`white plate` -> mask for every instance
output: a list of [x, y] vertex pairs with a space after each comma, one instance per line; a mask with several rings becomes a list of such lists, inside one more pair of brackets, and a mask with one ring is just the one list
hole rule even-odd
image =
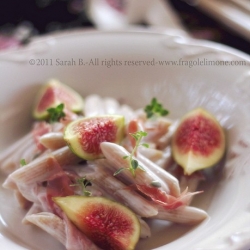
[[[235, 50], [216, 44], [193, 40], [176, 36], [148, 33], [116, 33], [76, 32], [43, 37], [36, 39], [24, 49], [0, 53], [0, 74], [1, 78], [0, 87], [0, 150], [5, 148], [30, 129], [31, 120], [30, 114], [34, 96], [40, 85], [49, 78], [55, 77], [68, 84], [85, 96], [91, 93], [95, 93], [105, 96], [111, 96], [124, 100], [134, 107], [143, 107], [154, 96], [161, 100], [171, 112], [171, 117], [178, 118], [188, 111], [198, 106], [202, 106], [212, 112], [227, 130], [228, 140], [228, 156], [222, 176], [208, 184], [201, 187], [206, 191], [196, 198], [193, 205], [205, 209], [211, 217], [193, 228], [158, 222], [152, 223], [153, 235], [150, 239], [141, 241], [136, 248], [142, 250], [156, 249], [160, 250], [177, 249], [250, 249], [250, 201], [249, 197], [250, 183], [250, 159], [249, 155], [250, 137], [250, 84], [249, 57]], [[36, 250], [49, 249], [58, 250], [64, 248], [45, 233], [34, 227], [21, 225], [21, 220], [25, 212], [17, 208], [11, 192], [1, 189], [0, 194], [0, 218], [1, 222], [0, 233], [0, 249], [9, 250], [31, 249]], [[215, 61], [218, 65], [220, 60], [237, 61], [242, 61], [249, 65], [233, 66], [191, 66], [199, 62]], [[154, 59], [155, 65], [145, 66], [126, 66], [124, 61], [141, 61]], [[177, 61], [183, 65], [161, 66], [155, 63], [160, 60]], [[76, 66], [60, 66], [55, 64], [57, 59], [61, 60], [76, 61]], [[96, 57], [100, 65], [79, 65], [79, 58], [85, 63], [95, 62]], [[105, 66], [105, 61], [112, 60], [116, 62], [121, 61], [121, 65]], [[49, 65], [39, 66], [37, 62], [42, 59], [47, 59]], [[185, 64], [188, 59], [190, 67]], [[34, 59], [36, 65], [31, 65]]]

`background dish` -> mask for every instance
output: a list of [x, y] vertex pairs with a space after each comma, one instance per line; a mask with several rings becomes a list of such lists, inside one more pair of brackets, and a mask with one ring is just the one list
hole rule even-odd
[[[227, 130], [228, 138], [228, 156], [224, 171], [220, 177], [207, 185], [203, 185], [205, 193], [194, 200], [194, 206], [205, 209], [211, 217], [196, 227], [186, 227], [157, 222], [153, 224], [153, 236], [146, 241], [141, 241], [136, 249], [141, 250], [156, 249], [160, 250], [175, 249], [245, 249], [250, 246], [250, 202], [247, 198], [250, 187], [249, 179], [250, 175], [249, 163], [250, 127], [250, 118], [249, 57], [232, 49], [212, 43], [200, 42], [179, 36], [163, 34], [141, 33], [119, 33], [76, 32], [43, 37], [33, 40], [26, 48], [0, 53], [0, 73], [1, 77], [0, 96], [0, 132], [1, 136], [0, 151], [30, 129], [31, 120], [30, 116], [34, 95], [44, 81], [52, 77], [57, 78], [71, 86], [84, 96], [92, 93], [96, 93], [102, 96], [112, 96], [124, 101], [136, 108], [144, 106], [155, 95], [171, 112], [171, 118], [178, 118], [191, 109], [198, 106], [202, 106], [212, 112]], [[0, 194], [0, 214], [1, 223], [0, 248], [17, 250], [26, 249], [38, 250], [43, 249], [64, 249], [61, 245], [36, 228], [29, 226], [22, 226], [20, 221], [25, 212], [15, 207], [11, 192], [1, 189]], [[231, 66], [225, 66], [193, 65], [205, 60], [210, 61], [244, 61], [247, 65]], [[154, 65], [148, 66], [127, 66], [125, 61], [140, 61], [143, 60], [154, 61]], [[113, 65], [108, 68], [108, 62], [122, 61], [122, 65]], [[75, 61], [75, 65], [60, 65], [56, 62], [70, 62]], [[169, 65], [161, 66], [159, 61], [170, 61]], [[43, 59], [48, 61], [48, 65], [40, 65]], [[5, 178], [1, 174], [1, 181]]]
[[227, 1], [221, 0], [217, 1], [211, 0], [210, 1], [206, 0], [201, 0], [199, 1], [198, 2], [198, 7], [221, 22], [229, 28], [233, 30], [237, 33], [241, 35], [246, 39], [249, 41], [250, 39], [250, 27], [249, 25], [250, 19], [249, 15], [250, 11], [250, 2], [246, 0], [242, 0], [234, 1], [236, 0]]

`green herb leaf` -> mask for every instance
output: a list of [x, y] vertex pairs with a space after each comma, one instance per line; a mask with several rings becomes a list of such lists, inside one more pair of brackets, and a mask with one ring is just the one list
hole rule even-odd
[[134, 170], [136, 170], [139, 164], [137, 160], [132, 159], [131, 161], [131, 165]]
[[162, 187], [161, 186], [161, 183], [158, 181], [152, 181], [151, 184], [151, 186], [158, 188]]
[[23, 166], [27, 165], [27, 164], [25, 160], [26, 159], [21, 159], [20, 161], [20, 165]]
[[144, 110], [147, 115], [147, 118], [150, 118], [154, 116], [165, 116], [169, 114], [169, 111], [163, 108], [162, 104], [159, 103], [156, 98], [154, 98], [152, 99], [150, 104], [146, 106]]
[[115, 176], [119, 174], [124, 170], [127, 170], [131, 172], [134, 178], [135, 177], [136, 177], [135, 171], [139, 168], [144, 171], [146, 170], [143, 167], [139, 166], [139, 162], [133, 158], [136, 154], [136, 152], [139, 146], [141, 146], [148, 147], [149, 145], [145, 143], [140, 144], [143, 137], [147, 136], [147, 132], [143, 131], [137, 131], [139, 132], [131, 133], [129, 134], [136, 140], [136, 144], [130, 155], [124, 156], [121, 158], [126, 159], [127, 159], [129, 163], [129, 167], [127, 168], [121, 168], [116, 171], [113, 175]]
[[113, 176], [115, 176], [119, 174], [124, 170], [127, 168], [122, 168], [118, 169], [118, 170], [114, 172]]
[[84, 195], [88, 197], [92, 195], [90, 191], [85, 190], [84, 193]]
[[149, 144], [146, 143], [143, 143], [140, 145], [146, 148], [149, 148]]
[[147, 171], [140, 165], [138, 165], [138, 168], [145, 172]]
[[78, 179], [77, 179], [75, 184], [71, 184], [70, 186], [76, 186], [80, 187], [82, 192], [83, 196], [90, 196], [92, 195], [90, 191], [86, 190], [86, 187], [91, 185], [91, 182], [90, 181], [85, 178], [87, 177], [82, 177]]
[[131, 136], [137, 141], [139, 137], [135, 134], [130, 133]]
[[62, 103], [60, 104], [56, 107], [55, 108], [51, 108], [47, 109], [47, 111], [49, 114], [49, 123], [53, 123], [58, 121], [62, 118], [65, 117], [65, 113], [63, 112], [64, 106], [64, 104]]

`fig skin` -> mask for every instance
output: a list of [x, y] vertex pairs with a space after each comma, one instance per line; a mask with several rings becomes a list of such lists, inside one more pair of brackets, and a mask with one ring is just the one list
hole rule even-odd
[[47, 109], [56, 107], [60, 104], [63, 103], [66, 109], [76, 113], [82, 112], [84, 104], [83, 98], [74, 90], [68, 86], [55, 79], [50, 79], [40, 90], [37, 95], [36, 98], [33, 110], [33, 116], [34, 118], [39, 120], [43, 120], [47, 119], [48, 115]]
[[214, 165], [220, 161], [224, 154], [226, 145], [225, 140], [225, 134], [223, 129], [219, 123], [214, 116], [204, 109], [198, 108], [188, 113], [181, 119], [180, 123], [175, 132], [172, 139], [172, 154], [174, 159], [184, 170], [185, 174], [189, 175], [198, 170], [210, 167]]
[[102, 197], [69, 196], [65, 197], [54, 197], [53, 200], [65, 213], [75, 226], [80, 230], [99, 247], [104, 250], [133, 250], [138, 242], [140, 234], [140, 224], [136, 215], [128, 208], [118, 203]]
[[103, 115], [101, 116], [97, 116], [87, 117], [81, 118], [72, 122], [65, 128], [64, 135], [64, 139], [72, 151], [74, 153], [81, 158], [88, 160], [92, 160], [104, 157], [101, 151], [100, 143], [105, 141], [119, 144], [124, 137], [125, 131], [125, 120], [123, 116], [117, 115]]

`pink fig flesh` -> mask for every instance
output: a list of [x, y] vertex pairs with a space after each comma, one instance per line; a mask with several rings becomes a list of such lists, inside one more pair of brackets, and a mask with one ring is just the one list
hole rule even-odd
[[174, 134], [172, 141], [172, 150], [173, 156], [176, 162], [182, 166], [186, 174], [190, 175], [197, 170], [203, 169], [212, 166], [218, 162], [223, 156], [225, 151], [225, 135], [223, 129], [215, 117], [205, 110], [200, 108], [198, 108], [185, 115], [181, 121], [177, 129]]
[[66, 128], [64, 134], [64, 139], [67, 143], [73, 152], [83, 159], [89, 160], [103, 157], [99, 143], [106, 142], [120, 143], [120, 142], [124, 135], [124, 117], [116, 115], [102, 115], [104, 116], [88, 117], [79, 119], [69, 124]]
[[99, 247], [104, 250], [133, 250], [139, 239], [140, 231], [140, 225], [137, 217], [130, 209], [120, 204], [102, 197], [67, 196], [69, 197], [57, 197], [53, 198], [54, 202], [62, 209], [70, 220], [90, 239]]

